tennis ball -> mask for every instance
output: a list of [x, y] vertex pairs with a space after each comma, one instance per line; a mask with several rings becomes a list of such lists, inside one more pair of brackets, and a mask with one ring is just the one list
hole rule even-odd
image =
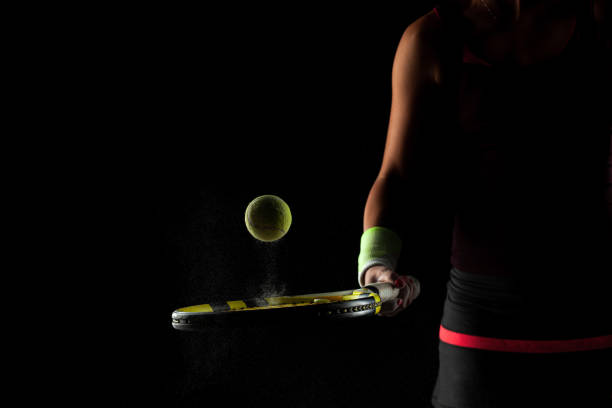
[[245, 222], [248, 230], [253, 237], [261, 241], [268, 242], [272, 242], [280, 239], [286, 234], [290, 227], [292, 220], [291, 212], [287, 203], [277, 196], [273, 195], [262, 195], [251, 201], [247, 207], [245, 214]]

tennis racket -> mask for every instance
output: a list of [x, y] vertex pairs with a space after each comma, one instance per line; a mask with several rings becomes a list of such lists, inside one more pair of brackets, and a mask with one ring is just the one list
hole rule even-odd
[[[324, 293], [317, 293], [292, 296], [278, 296], [202, 304], [178, 309], [172, 313], [172, 326], [178, 330], [197, 331], [212, 327], [230, 327], [250, 325], [272, 325], [297, 323], [301, 325], [310, 321], [338, 321], [375, 315], [381, 311], [383, 303], [393, 301], [398, 297], [400, 289], [390, 283], [373, 283], [359, 289]], [[409, 298], [409, 304], [420, 295], [420, 282], [411, 276], [408, 280]]]

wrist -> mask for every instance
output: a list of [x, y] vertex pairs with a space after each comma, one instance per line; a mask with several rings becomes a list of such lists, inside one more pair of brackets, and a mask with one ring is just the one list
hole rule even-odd
[[362, 235], [361, 239], [360, 252], [358, 260], [358, 281], [362, 288], [365, 284], [365, 275], [368, 270], [375, 266], [381, 266], [387, 269], [394, 270], [401, 250], [401, 240], [397, 234], [391, 230], [384, 227], [376, 226], [366, 230]]

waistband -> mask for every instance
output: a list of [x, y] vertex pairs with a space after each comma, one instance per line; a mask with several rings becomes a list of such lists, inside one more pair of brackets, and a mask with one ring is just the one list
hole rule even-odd
[[585, 338], [562, 340], [529, 340], [507, 339], [470, 335], [456, 332], [448, 329], [440, 325], [439, 337], [442, 342], [461, 347], [495, 351], [529, 353], [554, 353], [596, 350], [612, 348], [612, 335], [608, 335]]
[[[603, 339], [607, 345], [612, 334], [612, 323], [608, 312], [612, 309], [612, 299], [600, 288], [596, 288], [598, 281], [589, 286], [583, 284], [579, 290], [580, 296], [574, 294], [573, 289], [582, 285], [568, 280], [536, 283], [527, 277], [502, 277], [467, 273], [453, 268], [450, 273], [441, 322], [443, 337], [447, 340], [456, 339], [461, 344], [482, 345], [493, 344], [496, 348], [503, 344], [525, 344], [521, 341], [534, 341], [533, 345], [522, 347], [539, 349], [548, 347], [558, 341], [570, 341], [569, 349], [579, 346], [571, 342], [581, 339], [595, 339], [582, 343], [585, 348], [589, 344], [600, 345]], [[479, 341], [478, 338], [487, 339], [501, 339], [502, 343], [492, 340]], [[538, 343], [541, 341], [552, 341], [553, 343]]]

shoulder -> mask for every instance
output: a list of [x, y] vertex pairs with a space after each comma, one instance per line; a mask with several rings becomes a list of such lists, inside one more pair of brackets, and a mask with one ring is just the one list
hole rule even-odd
[[606, 49], [612, 51], [612, 35], [611, 31], [612, 17], [612, 2], [608, 0], [592, 0], [592, 10], [593, 16], [598, 33]]
[[408, 64], [419, 69], [425, 75], [435, 83], [440, 83], [440, 72], [445, 53], [451, 43], [449, 40], [448, 35], [440, 19], [433, 10], [417, 19], [405, 29], [398, 44], [395, 63], [404, 65]]
[[432, 10], [418, 18], [413, 22], [404, 30], [403, 37], [424, 40], [430, 40], [435, 38], [440, 35], [442, 26], [441, 21], [436, 12]]
[[600, 23], [609, 22], [610, 17], [611, 7], [610, 2], [606, 0], [592, 0], [593, 10], [593, 14], [596, 22]]

